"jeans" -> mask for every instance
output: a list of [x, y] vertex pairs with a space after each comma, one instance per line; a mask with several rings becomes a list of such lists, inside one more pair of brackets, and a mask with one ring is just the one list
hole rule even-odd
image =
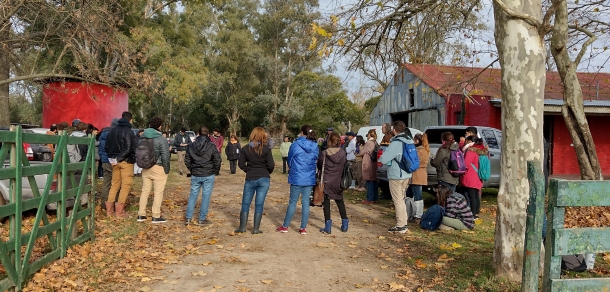
[[244, 184], [241, 212], [249, 212], [250, 206], [255, 195], [256, 195], [255, 202], [255, 214], [262, 214], [265, 200], [270, 184], [270, 178], [266, 177], [264, 177], [254, 180], [246, 180]]
[[210, 176], [203, 177], [193, 176], [191, 178], [191, 190], [190, 195], [188, 201], [186, 212], [186, 219], [192, 219], [196, 202], [199, 196], [199, 192], [201, 188], [202, 197], [199, 215], [199, 220], [205, 220], [207, 217], [211, 194], [213, 189], [215, 178], [215, 174]]
[[422, 185], [412, 185], [412, 184], [407, 188], [406, 195], [408, 197], [412, 197], [414, 201], [419, 201], [423, 199], [422, 196]]
[[310, 210], [309, 197], [312, 190], [313, 186], [304, 186], [290, 185], [290, 196], [285, 218], [282, 227], [288, 227], [294, 215], [299, 197], [301, 197], [302, 213], [302, 217], [301, 224], [300, 228], [306, 228], [308, 221], [309, 214]]
[[377, 201], [378, 199], [378, 183], [375, 179], [375, 181], [368, 181], [367, 179], [366, 183], [367, 191], [367, 201]]
[[440, 185], [444, 185], [448, 187], [448, 188], [454, 192], [456, 191], [456, 185], [448, 183], [444, 181], [439, 180], [438, 183]]
[[281, 173], [286, 174], [287, 170], [287, 158], [289, 157], [282, 157], [283, 172]]
[[237, 163], [238, 160], [229, 160], [230, 164], [230, 172], [231, 174], [235, 174], [236, 173], [236, 169]]

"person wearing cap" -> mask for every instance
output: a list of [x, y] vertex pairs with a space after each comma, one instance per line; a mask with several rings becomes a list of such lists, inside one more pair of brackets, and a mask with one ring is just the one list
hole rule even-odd
[[356, 134], [350, 131], [345, 134], [348, 140], [346, 143], [348, 145], [344, 148], [346, 152], [347, 165], [348, 165], [350, 173], [351, 173], [350, 178], [351, 176], [353, 180], [354, 175], [352, 174], [356, 173], [356, 158], [355, 154], [356, 146], [356, 138], [355, 140]]
[[328, 128], [327, 129], [327, 134], [322, 144], [321, 149], [322, 150], [326, 150], [328, 147], [328, 140], [330, 136], [330, 135], [334, 133], [334, 128], [330, 127]]
[[76, 130], [76, 126], [82, 121], [79, 119], [74, 119], [72, 122], [71, 126], [70, 126], [64, 129], [67, 131], [68, 135], [70, 135]]

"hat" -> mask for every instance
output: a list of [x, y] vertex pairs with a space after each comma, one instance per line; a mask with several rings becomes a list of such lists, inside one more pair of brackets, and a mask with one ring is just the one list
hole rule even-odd
[[111, 127], [117, 126], [118, 124], [119, 119], [117, 118], [113, 118], [112, 122], [111, 123]]
[[334, 128], [333, 127], [329, 127], [328, 129], [327, 127], [327, 131], [334, 131]]
[[350, 131], [351, 132], [348, 132], [344, 135], [349, 136], [356, 136], [355, 133]]
[[82, 121], [79, 119], [74, 119], [72, 122], [72, 126], [75, 127]]

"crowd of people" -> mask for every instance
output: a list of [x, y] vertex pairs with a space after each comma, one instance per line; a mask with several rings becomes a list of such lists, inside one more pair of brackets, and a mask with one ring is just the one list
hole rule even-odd
[[[376, 157], [377, 133], [373, 128], [363, 137], [347, 131], [344, 141], [332, 128], [328, 128], [325, 137], [320, 140], [310, 125], [301, 126], [299, 135], [293, 141], [286, 135], [279, 148], [282, 158], [282, 173], [287, 174], [290, 187], [286, 212], [283, 222], [275, 231], [284, 233], [288, 231], [300, 198], [301, 201], [301, 222], [298, 233], [306, 235], [312, 190], [322, 179], [323, 185], [323, 197], [324, 227], [319, 231], [328, 235], [332, 232], [331, 201], [335, 201], [341, 220], [340, 230], [347, 233], [349, 224], [341, 180], [346, 167], [351, 171], [356, 191], [366, 191], [366, 198], [362, 203], [367, 205], [378, 203], [377, 164], [386, 165], [390, 191], [396, 215], [396, 224], [388, 229], [389, 232], [406, 233], [408, 222], [418, 222], [423, 216], [422, 188], [427, 184], [427, 167], [429, 163], [436, 168], [438, 178], [437, 201], [445, 210], [442, 229], [472, 229], [480, 211], [480, 193], [483, 183], [477, 173], [480, 156], [489, 154], [482, 140], [477, 137], [476, 127], [469, 127], [458, 143], [451, 132], [441, 134], [442, 145], [432, 160], [426, 134], [412, 135], [403, 121], [384, 125], [384, 135], [381, 144], [387, 146], [380, 157]], [[221, 155], [225, 140], [218, 129], [199, 128], [194, 139], [188, 136], [184, 127], [175, 137], [173, 146], [168, 143], [167, 133], [161, 132], [162, 119], [155, 117], [148, 121], [148, 127], [137, 134], [132, 130], [132, 113], [124, 112], [120, 118], [113, 119], [111, 125], [100, 130], [77, 119], [70, 126], [65, 122], [52, 126], [48, 134], [57, 134], [57, 130], [66, 130], [70, 136], [84, 137], [89, 134], [97, 136], [95, 156], [99, 164], [99, 176], [104, 180], [100, 195], [107, 217], [129, 218], [125, 206], [135, 176], [141, 176], [143, 181], [137, 217], [138, 222], [148, 221], [146, 209], [151, 191], [153, 192], [152, 223], [168, 222], [160, 215], [165, 186], [170, 169], [170, 148], [175, 146], [178, 156], [178, 173], [190, 177], [191, 186], [185, 216], [185, 224], [210, 224], [207, 216], [215, 180], [219, 173], [222, 161]], [[229, 163], [231, 174], [235, 174], [238, 168], [245, 172], [241, 211], [237, 233], [245, 232], [251, 205], [254, 200], [253, 234], [262, 233], [260, 226], [266, 196], [270, 186], [270, 175], [276, 166], [272, 155], [272, 140], [263, 128], [257, 127], [251, 131], [248, 143], [242, 147], [237, 136], [231, 135], [224, 152]], [[142, 139], [150, 139], [154, 144], [155, 165], [144, 168], [136, 164], [136, 150]], [[405, 144], [414, 144], [419, 160], [419, 167], [410, 173], [399, 166]], [[467, 168], [463, 175], [455, 176], [449, 170], [451, 151], [462, 151]], [[71, 162], [83, 161], [87, 154], [86, 145], [69, 145], [68, 152]], [[195, 206], [201, 192], [201, 201], [198, 218], [193, 218]], [[458, 185], [463, 194], [456, 192]]]

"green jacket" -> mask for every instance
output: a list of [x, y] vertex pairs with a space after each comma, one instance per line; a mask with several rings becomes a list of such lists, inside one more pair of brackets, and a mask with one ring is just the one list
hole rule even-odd
[[435, 167], [437, 172], [437, 176], [439, 181], [443, 181], [450, 184], [457, 185], [459, 182], [459, 177], [455, 177], [450, 173], [448, 168], [450, 157], [450, 150], [458, 150], [459, 152], [459, 147], [458, 143], [454, 143], [449, 146], [445, 145], [441, 146], [438, 150], [435, 157], [431, 162], [431, 165]]
[[162, 133], [152, 128], [145, 129], [143, 134], [144, 138], [148, 138], [153, 139], [155, 151], [157, 156], [157, 165], [163, 166], [165, 174], [169, 174], [170, 168], [170, 158], [169, 149], [167, 145], [167, 139], [162, 136]]
[[289, 150], [292, 143], [290, 142], [282, 142], [281, 146], [280, 147], [280, 152], [283, 158], [284, 157], [288, 157]]

